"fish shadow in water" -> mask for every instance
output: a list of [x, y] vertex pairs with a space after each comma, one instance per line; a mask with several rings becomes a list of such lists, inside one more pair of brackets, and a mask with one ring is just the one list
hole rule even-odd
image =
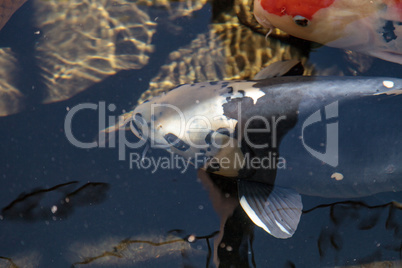
[[353, 243], [350, 242], [348, 237], [353, 237], [353, 233], [365, 240], [368, 237], [372, 237], [375, 233], [379, 237], [374, 249], [369, 252], [363, 253], [364, 256], [355, 260], [356, 264], [364, 264], [385, 259], [390, 255], [395, 255], [402, 259], [402, 225], [400, 219], [402, 208], [402, 204], [395, 202], [372, 206], [360, 201], [345, 201], [321, 205], [302, 212], [306, 214], [318, 209], [329, 208], [329, 215], [330, 221], [329, 225], [322, 229], [317, 240], [317, 245], [320, 258], [322, 259], [334, 258], [335, 263], [342, 259], [342, 255], [350, 255], [344, 252], [352, 252], [358, 249], [371, 248], [367, 246], [353, 247]]
[[[335, 265], [344, 265], [352, 262], [349, 252], [353, 252], [353, 263], [360, 264], [365, 264], [389, 259], [389, 256], [399, 256], [402, 260], [402, 225], [400, 220], [402, 205], [396, 202], [392, 202], [371, 206], [364, 202], [353, 200], [322, 204], [307, 210], [302, 210], [302, 216], [313, 221], [315, 233], [309, 233], [307, 237], [314, 237], [315, 240], [310, 242], [315, 246], [316, 263], [331, 263]], [[237, 198], [238, 193], [235, 181], [199, 170], [198, 177], [208, 191], [214, 208], [221, 220], [220, 234], [214, 239], [214, 264], [218, 267], [229, 267], [240, 264], [244, 267], [257, 267], [254, 257], [254, 225], [247, 215], [241, 208]], [[296, 263], [291, 258], [284, 260], [285, 267], [297, 267]], [[366, 246], [377, 240], [382, 242], [374, 247]], [[315, 213], [319, 213], [321, 217], [329, 216], [317, 222]], [[362, 240], [367, 241], [365, 246], [361, 245]]]
[[77, 188], [79, 182], [73, 181], [47, 188], [36, 189], [28, 193], [22, 193], [8, 205], [2, 208], [1, 219], [12, 220], [32, 221], [45, 220], [59, 220], [68, 218], [73, 212], [74, 208], [84, 206], [99, 204], [105, 201], [107, 197], [107, 192], [110, 187], [108, 183], [94, 182], [87, 183], [82, 186]]

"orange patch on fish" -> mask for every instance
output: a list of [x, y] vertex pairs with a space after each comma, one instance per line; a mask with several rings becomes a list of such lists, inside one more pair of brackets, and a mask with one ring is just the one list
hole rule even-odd
[[395, 13], [399, 15], [398, 17], [401, 22], [402, 20], [402, 0], [384, 0], [384, 1], [387, 5], [389, 7], [392, 9], [395, 9], [396, 11]]
[[311, 20], [313, 16], [318, 10], [329, 7], [336, 0], [308, 0], [304, 1], [296, 0], [261, 0], [261, 5], [263, 9], [272, 14], [280, 16], [286, 15], [295, 16], [299, 15]]
[[394, 6], [394, 4], [397, 9], [402, 9], [402, 0], [384, 0], [384, 4], [385, 3], [389, 6]]
[[402, 64], [402, 0], [296, 0], [254, 0], [254, 14], [258, 22], [266, 28], [278, 28], [287, 33], [296, 37], [312, 41], [333, 47], [342, 48], [353, 50], [383, 59], [385, 60]]

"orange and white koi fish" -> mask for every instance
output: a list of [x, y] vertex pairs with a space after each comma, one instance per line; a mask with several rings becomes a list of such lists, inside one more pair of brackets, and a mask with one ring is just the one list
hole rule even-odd
[[291, 35], [333, 47], [348, 49], [360, 52], [389, 61], [402, 64], [402, 0], [281, 0], [254, 0], [254, 14], [258, 22], [266, 28], [278, 28], [286, 32]]

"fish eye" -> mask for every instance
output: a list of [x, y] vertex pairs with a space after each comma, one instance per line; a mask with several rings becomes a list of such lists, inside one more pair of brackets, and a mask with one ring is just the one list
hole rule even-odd
[[310, 22], [308, 19], [300, 15], [296, 15], [293, 19], [293, 20], [298, 26], [305, 27], [309, 26]]
[[177, 149], [181, 151], [187, 151], [190, 147], [189, 145], [180, 139], [175, 135], [171, 133], [169, 133], [164, 136], [164, 137], [167, 142]]
[[133, 120], [131, 122], [130, 126], [135, 129], [133, 129], [131, 130], [135, 133], [133, 134], [137, 134], [138, 138], [142, 138], [143, 136], [143, 132], [141, 126], [142, 125], [146, 124], [146, 122], [141, 113], [136, 113], [134, 116]]

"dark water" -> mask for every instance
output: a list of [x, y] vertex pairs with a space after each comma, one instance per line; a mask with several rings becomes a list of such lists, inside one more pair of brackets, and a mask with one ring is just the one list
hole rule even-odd
[[[213, 185], [208, 176], [190, 167], [185, 171], [169, 168], [153, 171], [153, 167], [130, 165], [129, 154], [141, 154], [143, 149], [126, 149], [124, 154], [117, 148], [103, 148], [81, 149], [74, 146], [66, 138], [64, 126], [67, 110], [81, 103], [97, 104], [96, 110], [88, 109], [75, 114], [72, 127], [75, 137], [81, 141], [92, 142], [99, 132], [99, 114], [102, 105], [116, 104], [116, 111], [105, 110], [106, 117], [117, 118], [123, 109], [130, 109], [148, 85], [150, 80], [166, 60], [168, 53], [188, 43], [198, 34], [206, 31], [212, 10], [207, 6], [190, 18], [174, 20], [174, 23], [184, 28], [180, 35], [172, 37], [161, 24], [153, 40], [156, 50], [151, 56], [150, 64], [140, 70], [124, 71], [93, 86], [86, 91], [64, 102], [42, 105], [33, 97], [26, 110], [18, 114], [0, 118], [0, 205], [2, 209], [0, 224], [0, 265], [5, 266], [13, 261], [20, 266], [25, 261], [26, 267], [69, 267], [80, 262], [95, 263], [92, 258], [99, 256], [106, 267], [118, 267], [117, 258], [123, 266], [148, 267], [214, 267], [213, 252], [218, 252], [221, 267], [326, 267], [386, 260], [397, 261], [402, 259], [402, 210], [389, 202], [394, 199], [402, 201], [400, 193], [385, 194], [346, 201], [303, 196], [304, 209], [298, 229], [292, 238], [285, 240], [276, 239], [252, 224], [237, 203], [235, 182], [217, 179]], [[375, 59], [371, 68], [364, 75], [370, 75], [402, 77], [402, 66]], [[311, 62], [325, 65], [329, 61], [338, 61], [340, 65], [348, 64], [339, 56], [343, 51], [329, 48], [320, 48], [310, 54]], [[0, 37], [4, 43], [17, 35], [12, 31], [22, 25], [28, 8], [24, 6], [6, 27]], [[195, 243], [146, 244], [137, 240], [155, 242], [170, 241], [180, 237], [186, 239], [191, 235], [196, 237]], [[146, 155], [170, 157], [166, 152], [151, 149]], [[133, 242], [124, 250], [116, 246], [124, 239]], [[22, 83], [35, 82], [36, 77], [28, 77]], [[98, 245], [100, 250], [88, 249], [88, 245]], [[123, 154], [126, 160], [118, 160]], [[231, 194], [225, 199], [225, 193]]]

